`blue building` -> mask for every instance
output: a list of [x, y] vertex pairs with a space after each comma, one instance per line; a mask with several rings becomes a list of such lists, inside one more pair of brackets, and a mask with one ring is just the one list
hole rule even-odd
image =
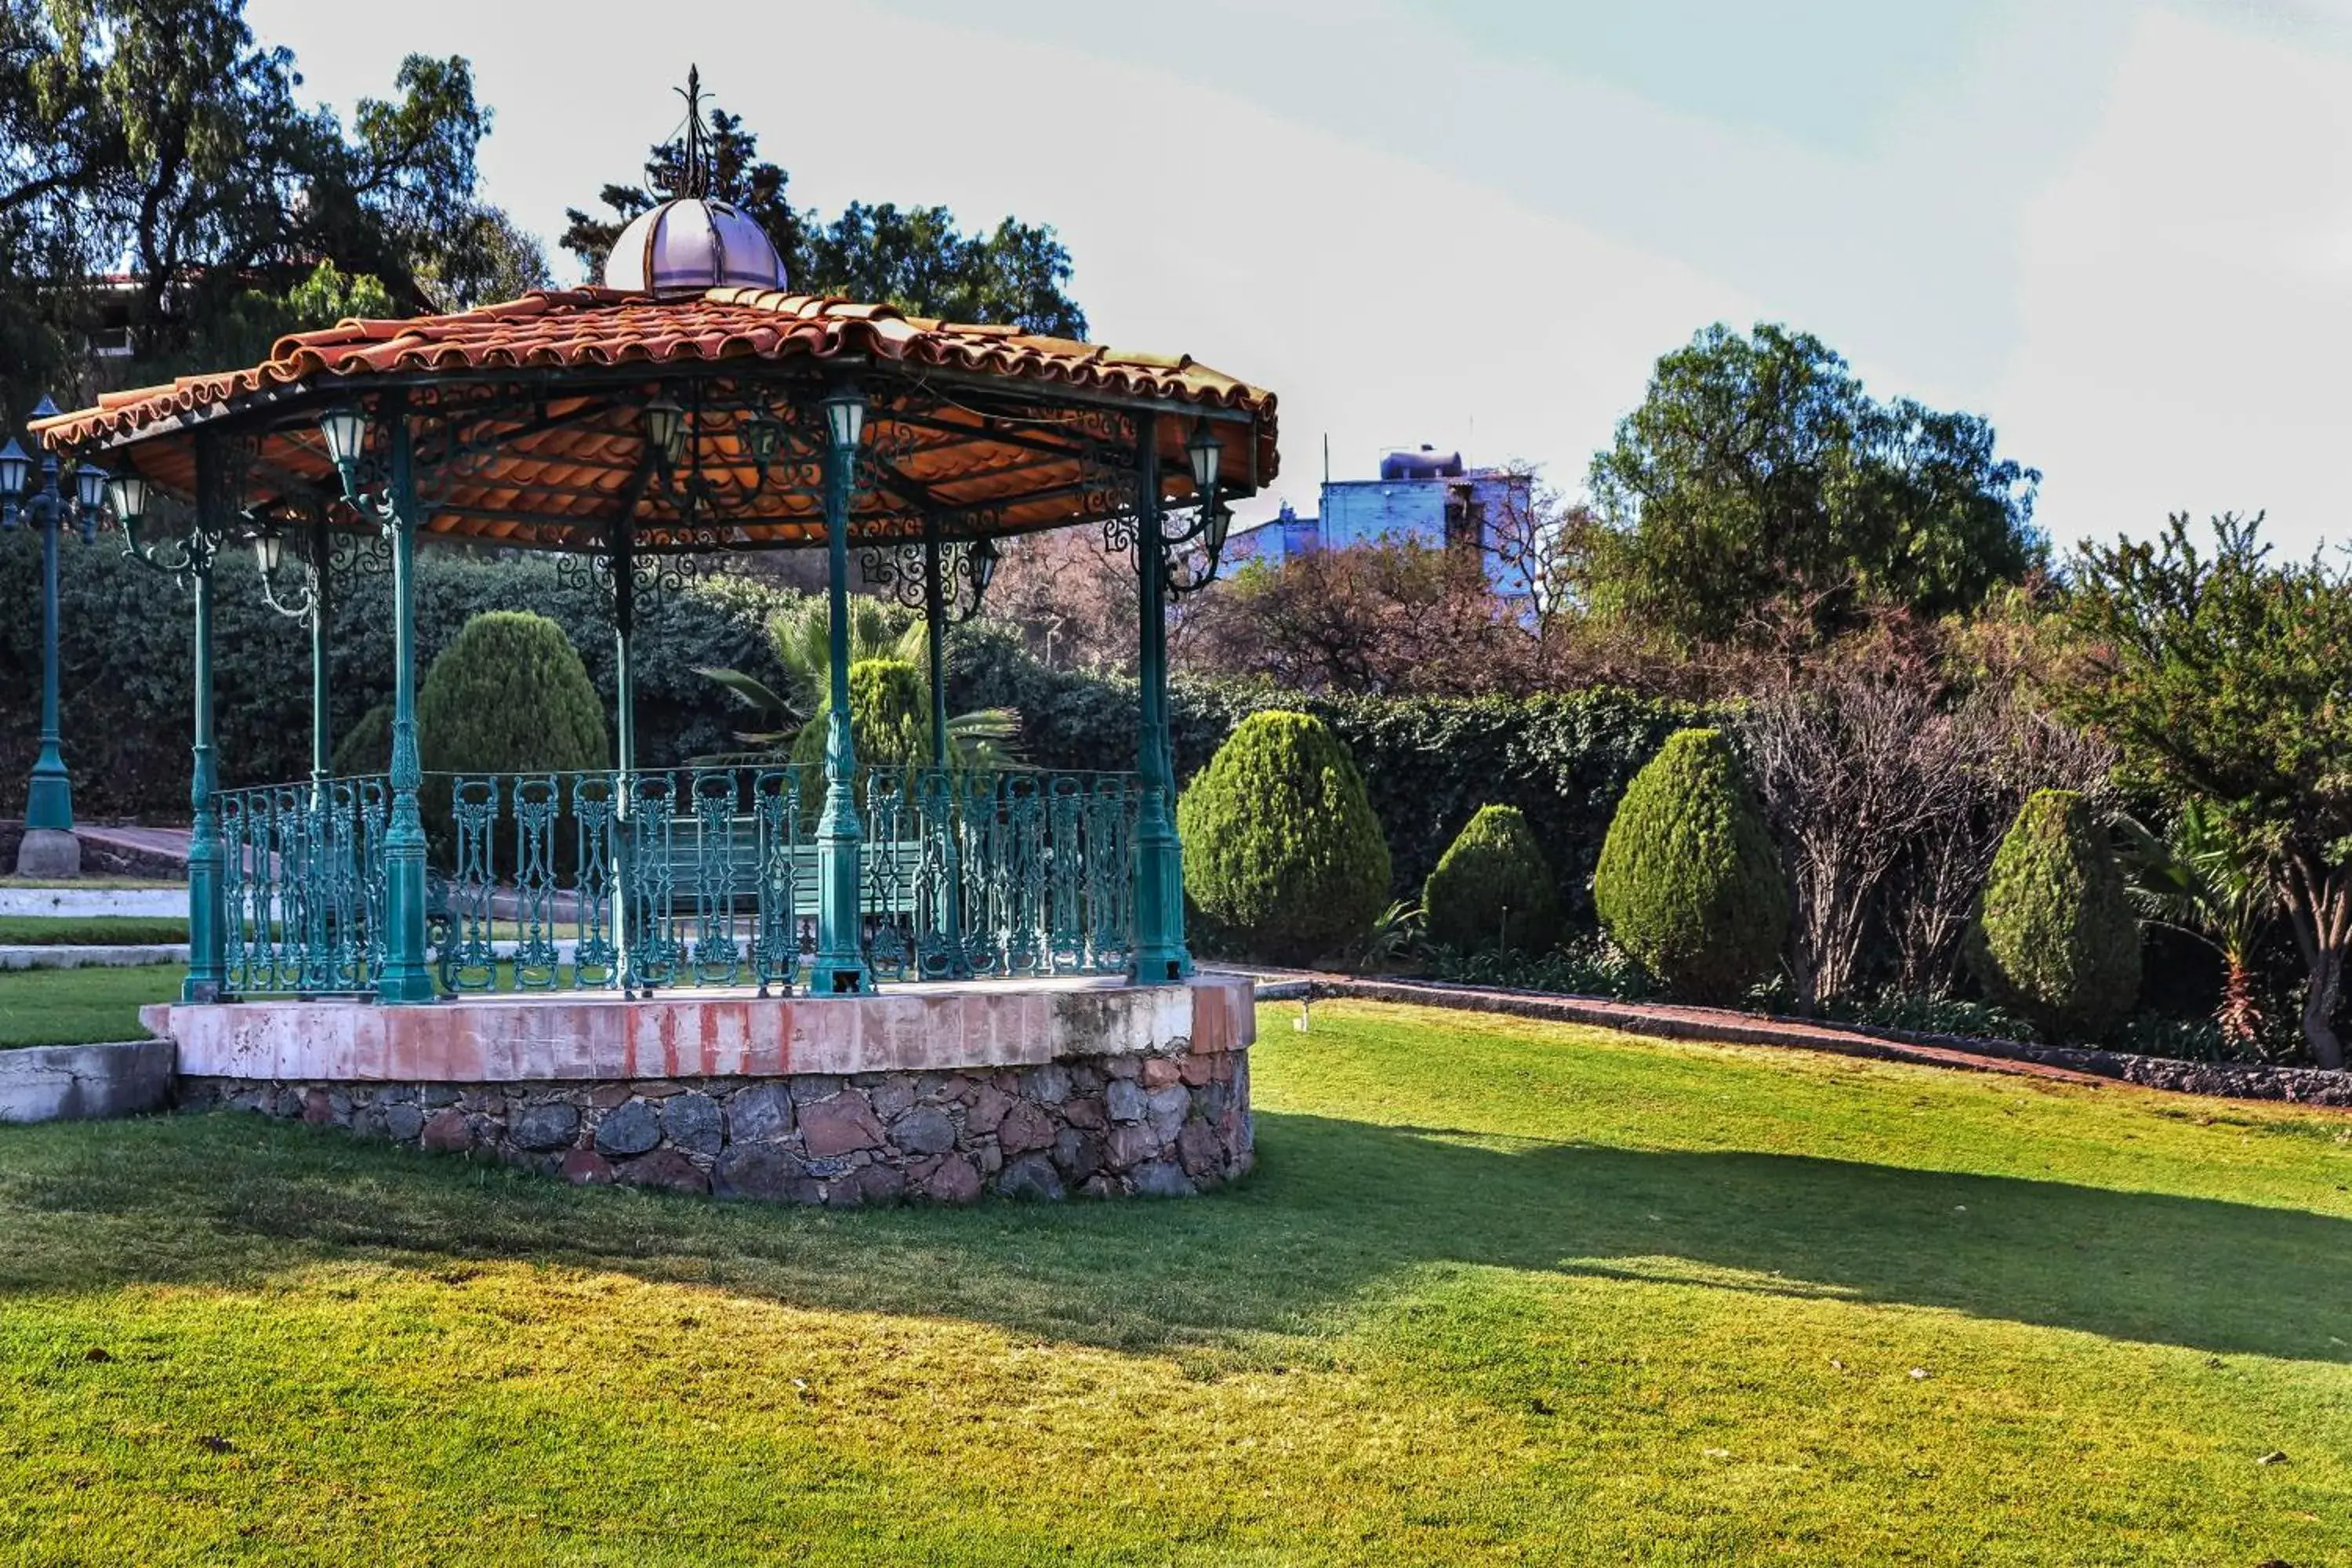
[[1382, 457], [1378, 479], [1323, 481], [1318, 517], [1300, 518], [1286, 501], [1277, 517], [1234, 534], [1228, 542], [1224, 558], [1236, 563], [1255, 560], [1274, 565], [1316, 551], [1374, 543], [1412, 542], [1431, 547], [1463, 546], [1480, 549], [1496, 592], [1516, 598], [1525, 591], [1517, 571], [1499, 559], [1496, 549], [1505, 528], [1524, 524], [1533, 498], [1530, 475], [1500, 468], [1468, 468], [1458, 452], [1442, 453], [1424, 446], [1391, 450]]

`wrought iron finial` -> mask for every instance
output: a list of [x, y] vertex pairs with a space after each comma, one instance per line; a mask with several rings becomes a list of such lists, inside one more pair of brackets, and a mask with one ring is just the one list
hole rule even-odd
[[679, 187], [673, 195], [692, 199], [709, 199], [715, 182], [714, 150], [701, 106], [698, 65], [690, 65], [687, 87], [680, 93], [688, 107]]

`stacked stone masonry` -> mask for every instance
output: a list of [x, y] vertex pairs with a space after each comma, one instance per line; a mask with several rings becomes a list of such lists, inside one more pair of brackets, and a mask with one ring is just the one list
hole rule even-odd
[[182, 1106], [253, 1110], [444, 1152], [479, 1152], [581, 1184], [614, 1182], [734, 1198], [845, 1205], [907, 1201], [969, 1203], [985, 1192], [1052, 1201], [1073, 1195], [1187, 1195], [1222, 1184], [1248, 1170], [1253, 1153], [1245, 1051], [1171, 1057], [1129, 1055], [995, 1071], [883, 1072], [763, 1079], [727, 1079], [484, 1085], [257, 1082], [220, 1078], [183, 1078]]
[[[973, 988], [956, 994], [759, 1002], [458, 1005], [409, 1011], [307, 1004], [172, 1008], [152, 1019], [179, 1042], [181, 1105], [255, 1111], [435, 1151], [498, 1158], [580, 1184], [612, 1182], [734, 1198], [846, 1205], [909, 1201], [966, 1204], [989, 1192], [1017, 1197], [1191, 1195], [1239, 1177], [1253, 1162], [1248, 1058], [1255, 1013], [1247, 982], [1204, 978], [1181, 987]], [[501, 1075], [445, 1071], [457, 1062], [499, 1064]]]

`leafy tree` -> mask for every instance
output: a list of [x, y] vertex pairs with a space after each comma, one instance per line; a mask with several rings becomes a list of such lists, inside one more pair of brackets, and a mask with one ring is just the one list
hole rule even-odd
[[1423, 901], [1429, 936], [1434, 941], [1468, 952], [1487, 948], [1542, 953], [1559, 940], [1559, 916], [1557, 880], [1524, 814], [1514, 806], [1491, 805], [1481, 807], [1444, 854], [1424, 884]]
[[345, 275], [330, 261], [321, 261], [307, 279], [284, 292], [257, 288], [239, 294], [193, 329], [188, 360], [212, 365], [255, 363], [268, 355], [278, 340], [289, 334], [325, 328], [349, 317], [387, 318], [402, 313], [382, 282], [371, 275]]
[[1969, 949], [1971, 967], [1993, 1001], [2030, 1016], [2052, 1037], [2101, 1038], [2129, 1012], [2141, 984], [2140, 939], [2123, 872], [2103, 826], [2082, 795], [2068, 790], [2042, 790], [2029, 799], [1996, 854]]
[[1391, 858], [1355, 764], [1324, 721], [1299, 712], [1268, 710], [1245, 719], [1182, 794], [1177, 809], [1187, 892], [1210, 919], [1271, 959], [1307, 963], [1361, 941], [1387, 902]]
[[[1072, 271], [1068, 254], [1053, 228], [1004, 217], [992, 231], [962, 232], [950, 209], [853, 202], [830, 221], [814, 208], [795, 209], [788, 197], [789, 176], [782, 167], [759, 156], [757, 137], [735, 116], [715, 108], [709, 112], [709, 196], [739, 206], [760, 224], [776, 247], [794, 289], [894, 305], [911, 315], [987, 324], [1010, 324], [1039, 334], [1083, 339], [1087, 317], [1065, 291]], [[609, 217], [572, 207], [561, 244], [577, 257], [591, 279], [601, 279], [612, 246], [627, 222], [688, 185], [685, 139], [681, 135], [651, 148], [641, 184], [605, 184], [597, 197]]]
[[1993, 428], [1979, 416], [1934, 411], [1906, 398], [1883, 404], [1872, 399], [1841, 358], [1813, 336], [1763, 323], [1745, 337], [1719, 323], [1659, 361], [1643, 404], [1619, 425], [1613, 446], [1595, 457], [1589, 479], [1597, 527], [1587, 533], [1586, 590], [1596, 607], [1698, 639], [1727, 639], [1779, 607], [1820, 629], [1834, 628], [1865, 603], [1882, 602], [1936, 615], [1972, 608], [1997, 584], [2020, 579], [2042, 561], [2046, 547], [2030, 524], [2038, 474], [1996, 454]]
[[238, 0], [0, 0], [0, 342], [28, 351], [7, 358], [14, 403], [35, 384], [65, 374], [76, 339], [92, 324], [92, 273], [111, 267], [130, 271], [133, 374], [150, 378], [195, 367], [209, 327], [226, 313], [253, 312], [247, 296], [289, 294], [328, 262], [341, 274], [379, 279], [396, 311], [461, 306], [545, 281], [537, 247], [477, 195], [476, 148], [490, 126], [466, 59], [410, 56], [399, 66], [393, 99], [362, 100], [348, 130], [330, 110], [302, 106], [292, 54], [256, 43]]
[[1674, 734], [1627, 786], [1603, 842], [1592, 886], [1596, 909], [1612, 939], [1676, 994], [1698, 1002], [1731, 1003], [1770, 971], [1785, 940], [1790, 916], [1787, 885], [1761, 813], [1726, 737], [1715, 729], [1685, 729]]
[[2352, 573], [2321, 560], [2275, 564], [2259, 537], [2261, 519], [2216, 518], [2210, 555], [2192, 542], [2186, 515], [2174, 515], [2158, 540], [2080, 547], [2063, 615], [2078, 651], [2047, 677], [2048, 692], [2063, 713], [2105, 734], [2140, 781], [2179, 796], [2202, 796], [2232, 836], [2264, 857], [2307, 972], [2301, 1026], [2307, 1047], [2321, 1067], [2341, 1068], [2345, 1054], [2333, 1023], [2352, 939], [2352, 703], [2344, 682], [2352, 663]]

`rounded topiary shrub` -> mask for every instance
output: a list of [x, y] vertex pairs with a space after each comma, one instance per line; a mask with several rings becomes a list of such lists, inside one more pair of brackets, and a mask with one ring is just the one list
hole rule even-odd
[[1613, 941], [1677, 995], [1703, 1003], [1730, 1003], [1771, 972], [1783, 945], [1790, 915], [1785, 878], [1759, 807], [1727, 741], [1715, 729], [1687, 729], [1675, 732], [1630, 783], [1604, 838], [1593, 884], [1596, 910]]
[[386, 702], [372, 706], [334, 745], [331, 761], [331, 769], [338, 778], [383, 773], [388, 771], [391, 747], [392, 707]]
[[1207, 918], [1252, 951], [1277, 962], [1307, 963], [1362, 938], [1388, 901], [1391, 855], [1357, 768], [1328, 727], [1319, 720], [1298, 712], [1268, 710], [1244, 721], [1182, 794], [1177, 808], [1187, 892]]
[[2141, 979], [2140, 935], [2124, 874], [2102, 825], [2082, 795], [2073, 791], [2040, 790], [2028, 800], [1997, 851], [1967, 946], [1969, 966], [1991, 999], [2033, 1020], [2054, 1039], [2102, 1037], [2128, 1014], [2137, 1000]]
[[[419, 760], [427, 775], [419, 799], [436, 860], [446, 861], [456, 840], [451, 824], [452, 778], [605, 769], [613, 765], [603, 703], [581, 659], [558, 623], [531, 612], [493, 611], [473, 616], [433, 661], [418, 691], [417, 720]], [[553, 835], [560, 868], [569, 875], [572, 835], [567, 828]], [[491, 835], [502, 873], [512, 852], [509, 830]], [[506, 787], [500, 783], [501, 817], [513, 808]]]
[[1558, 940], [1559, 919], [1557, 880], [1524, 814], [1515, 806], [1490, 805], [1481, 808], [1449, 846], [1424, 883], [1423, 901], [1429, 936], [1433, 941], [1462, 951], [1496, 950], [1543, 952]]

